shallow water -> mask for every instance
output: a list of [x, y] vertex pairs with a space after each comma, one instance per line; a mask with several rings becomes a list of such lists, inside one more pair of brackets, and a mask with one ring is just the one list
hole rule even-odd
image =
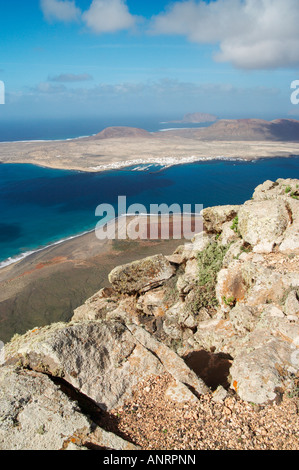
[[149, 213], [151, 204], [179, 204], [182, 209], [183, 204], [191, 204], [192, 212], [197, 204], [201, 204], [205, 207], [226, 204], [241, 204], [251, 198], [254, 188], [266, 180], [275, 180], [279, 178], [299, 178], [299, 157], [263, 159], [253, 162], [229, 161], [219, 161], [201, 162], [176, 166], [162, 170], [152, 166], [145, 171], [133, 171], [129, 169], [99, 173], [86, 173], [42, 168], [31, 165], [0, 165], [0, 262], [6, 262], [10, 258], [18, 257], [64, 239], [94, 229], [99, 220], [95, 215], [96, 206], [105, 202], [114, 206], [116, 216], [118, 196], [127, 196], [127, 207], [134, 203], [143, 204]]

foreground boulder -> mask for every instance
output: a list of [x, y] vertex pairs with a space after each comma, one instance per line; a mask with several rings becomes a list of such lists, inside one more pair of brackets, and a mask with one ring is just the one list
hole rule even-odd
[[0, 371], [0, 450], [75, 450], [93, 448], [102, 448], [120, 450], [138, 450], [135, 446], [125, 441], [112, 433], [104, 431], [83, 414], [77, 402], [70, 399], [47, 375], [27, 370], [19, 370], [12, 367], [2, 367]]
[[278, 200], [275, 204], [270, 200], [257, 202], [255, 201], [249, 201], [242, 206], [238, 214], [238, 229], [244, 241], [254, 247], [254, 251], [259, 252], [272, 252], [274, 245], [280, 244], [282, 240], [282, 236], [287, 228], [290, 221], [288, 211], [283, 200]]
[[50, 327], [38, 329], [12, 341], [6, 348], [6, 354], [17, 363], [39, 372], [44, 372], [51, 376], [60, 377], [78, 391], [91, 399], [103, 410], [110, 410], [121, 405], [132, 396], [133, 389], [141, 381], [153, 376], [158, 376], [168, 372], [186, 389], [186, 394], [190, 396], [188, 386], [199, 394], [206, 393], [208, 389], [202, 381], [185, 365], [183, 360], [171, 350], [146, 334], [140, 327], [134, 325], [134, 331], [127, 326], [118, 322], [83, 322], [76, 324], [55, 324]]
[[119, 291], [125, 294], [131, 294], [139, 292], [145, 292], [162, 284], [174, 275], [175, 269], [173, 265], [162, 255], [157, 255], [125, 265], [117, 267], [110, 273], [109, 280], [115, 290]]

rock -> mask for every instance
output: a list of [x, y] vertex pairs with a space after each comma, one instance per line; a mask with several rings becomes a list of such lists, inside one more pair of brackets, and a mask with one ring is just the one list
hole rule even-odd
[[299, 200], [289, 199], [287, 205], [291, 222], [284, 233], [283, 240], [278, 250], [283, 253], [290, 253], [295, 251], [299, 249]]
[[165, 319], [163, 323], [163, 329], [166, 334], [172, 339], [176, 340], [180, 340], [182, 336], [182, 328], [179, 322], [180, 315], [181, 315], [184, 310], [184, 303], [181, 301], [179, 301], [170, 308], [167, 312], [165, 316]]
[[11, 367], [2, 367], [0, 371], [0, 450], [62, 450], [65, 444], [76, 435], [87, 436], [92, 430], [91, 423], [81, 412], [77, 405], [71, 401], [67, 397], [46, 375], [26, 370], [15, 370]]
[[220, 237], [219, 236], [219, 241], [222, 245], [223, 246], [227, 246], [236, 241], [239, 237], [238, 233], [237, 233], [231, 228], [232, 226], [232, 222], [230, 221], [225, 223], [224, 223], [222, 227], [222, 231]]
[[299, 273], [288, 273], [284, 274], [275, 270], [267, 268], [251, 261], [245, 262], [236, 260], [230, 264], [228, 268], [221, 270], [219, 274], [216, 289], [217, 298], [222, 309], [227, 313], [230, 309], [229, 300], [233, 300], [237, 302], [245, 303], [249, 306], [256, 306], [272, 302], [280, 302], [283, 297], [286, 290], [292, 287], [296, 288], [299, 284]]
[[292, 192], [296, 190], [299, 183], [299, 179], [279, 179], [275, 182], [269, 180], [258, 186], [255, 190], [253, 196], [253, 201], [261, 201], [279, 199], [290, 199]]
[[85, 416], [77, 403], [69, 398], [47, 375], [32, 371], [14, 369], [8, 366], [0, 369], [0, 450], [87, 450], [91, 447], [115, 450], [139, 450], [137, 447], [112, 433], [102, 429]]
[[238, 305], [232, 309], [229, 313], [229, 318], [234, 328], [238, 334], [244, 335], [253, 330], [258, 322], [257, 309], [244, 305]]
[[115, 290], [124, 294], [133, 294], [138, 292], [143, 293], [161, 285], [175, 274], [175, 268], [162, 254], [153, 256], [121, 266], [115, 268], [109, 275], [109, 280]]
[[137, 308], [147, 315], [152, 315], [156, 317], [163, 317], [168, 310], [168, 306], [166, 300], [165, 301], [166, 295], [166, 289], [162, 288], [161, 289], [157, 289], [150, 291], [143, 295], [138, 298], [137, 304]]
[[[23, 364], [35, 370], [45, 372], [50, 375], [61, 377], [72, 386], [91, 399], [101, 408], [105, 410], [110, 410], [122, 405], [126, 399], [131, 398], [134, 388], [139, 382], [148, 378], [152, 375], [162, 375], [165, 371], [164, 358], [160, 358], [158, 350], [162, 351], [165, 356], [170, 355], [173, 363], [171, 368], [176, 368], [176, 363], [180, 362], [179, 357], [165, 346], [160, 347], [159, 342], [152, 340], [156, 350], [152, 353], [149, 346], [151, 335], [146, 336], [146, 331], [141, 335], [142, 328], [132, 325], [125, 326], [117, 322], [82, 322], [77, 324], [57, 324], [31, 332], [11, 342], [6, 348], [7, 357], [14, 358]], [[147, 338], [147, 347], [143, 346], [139, 336]]]
[[187, 386], [190, 390], [194, 390], [196, 394], [204, 394], [209, 392], [208, 388], [204, 383], [186, 364], [177, 354], [165, 345], [157, 340], [142, 328], [135, 325], [127, 325], [134, 337], [139, 342], [156, 357], [158, 357], [166, 371], [177, 381]]
[[78, 321], [91, 320], [89, 321], [97, 320], [102, 318], [106, 318], [107, 314], [117, 308], [119, 299], [116, 296], [116, 294], [113, 289], [105, 288], [90, 298], [81, 306], [76, 309], [72, 318], [72, 320], [76, 322]]
[[[275, 337], [269, 330], [261, 328], [251, 333], [248, 340], [239, 351], [233, 362], [230, 372], [231, 378], [231, 387], [237, 392], [241, 399], [258, 404], [264, 404], [275, 399], [283, 386], [284, 380], [284, 376], [292, 365], [292, 341], [286, 339], [282, 331], [280, 336]], [[278, 329], [277, 334], [280, 334]]]
[[174, 383], [170, 384], [165, 393], [165, 397], [168, 399], [173, 401], [177, 403], [186, 403], [196, 405], [198, 404], [198, 401], [194, 394], [190, 391], [188, 387], [180, 382], [176, 381]]
[[202, 214], [204, 223], [204, 227], [208, 233], [221, 233], [223, 228], [224, 224], [233, 220], [237, 216], [240, 206], [236, 205], [228, 205], [226, 206], [219, 206], [208, 208], [203, 209]]
[[95, 431], [90, 435], [88, 440], [90, 444], [94, 445], [96, 449], [97, 448], [101, 448], [104, 450], [129, 451], [136, 451], [140, 450], [140, 448], [116, 435], [114, 433], [108, 432], [98, 426]]
[[298, 295], [296, 290], [292, 290], [288, 295], [284, 305], [284, 311], [286, 315], [299, 316], [299, 304]]
[[244, 279], [241, 262], [236, 261], [231, 263], [228, 268], [223, 269], [218, 273], [216, 289], [216, 295], [218, 302], [220, 306], [224, 312], [228, 312], [235, 303], [244, 301], [247, 294], [248, 287]]
[[187, 261], [185, 271], [183, 275], [179, 277], [177, 282], [176, 287], [179, 293], [183, 294], [187, 294], [192, 289], [193, 289], [198, 281], [199, 277], [199, 269], [198, 262], [196, 259], [192, 259]]
[[204, 251], [214, 239], [214, 237], [210, 235], [205, 232], [201, 232], [193, 237], [192, 242], [192, 251], [193, 251], [195, 255], [200, 252]]
[[289, 224], [289, 215], [285, 204], [282, 200], [272, 201], [248, 201], [241, 207], [238, 213], [238, 229], [244, 241], [254, 247], [254, 252], [261, 253], [268, 253], [272, 252], [275, 244], [280, 244], [282, 240], [282, 237]]
[[257, 187], [254, 192], [252, 199], [256, 201], [262, 201], [270, 199], [272, 199], [277, 196], [277, 191], [278, 183], [276, 183], [270, 180], [267, 180], [262, 184]]
[[217, 403], [223, 403], [228, 394], [227, 390], [225, 390], [223, 386], [220, 385], [213, 393], [212, 400]]
[[232, 244], [227, 251], [224, 257], [223, 262], [223, 267], [228, 267], [230, 263], [232, 263], [234, 260], [239, 259], [242, 252], [243, 241], [242, 240], [238, 240]]

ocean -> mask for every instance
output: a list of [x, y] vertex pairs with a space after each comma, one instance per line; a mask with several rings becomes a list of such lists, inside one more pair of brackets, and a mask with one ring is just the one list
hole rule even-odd
[[84, 173], [71, 171], [48, 169], [26, 164], [0, 165], [0, 268], [37, 250], [94, 229], [99, 220], [95, 215], [96, 206], [104, 203], [111, 204], [117, 210], [118, 196], [126, 196], [128, 206], [134, 203], [143, 204], [149, 213], [151, 204], [189, 204], [193, 207], [197, 204], [201, 204], [205, 207], [228, 204], [241, 204], [250, 199], [256, 186], [269, 179], [274, 180], [281, 178], [299, 178], [299, 157], [281, 158], [261, 159], [254, 162], [219, 160], [181, 165], [163, 169], [153, 166], [144, 166], [144, 171], [132, 171], [134, 168], [98, 173]]

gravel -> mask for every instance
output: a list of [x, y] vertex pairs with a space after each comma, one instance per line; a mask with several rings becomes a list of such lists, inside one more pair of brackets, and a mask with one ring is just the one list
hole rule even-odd
[[212, 393], [199, 397], [198, 404], [194, 406], [187, 402], [176, 403], [166, 398], [165, 393], [173, 380], [168, 374], [157, 377], [152, 377], [146, 382], [141, 383], [135, 391], [132, 399], [124, 404], [121, 408], [115, 409], [101, 420], [106, 429], [114, 432], [139, 446], [144, 450], [299, 450], [299, 407], [298, 388], [293, 388], [292, 393], [286, 392], [282, 395], [280, 403], [274, 403], [264, 406], [259, 406], [241, 401], [233, 391], [229, 391], [220, 402], [214, 401]]

